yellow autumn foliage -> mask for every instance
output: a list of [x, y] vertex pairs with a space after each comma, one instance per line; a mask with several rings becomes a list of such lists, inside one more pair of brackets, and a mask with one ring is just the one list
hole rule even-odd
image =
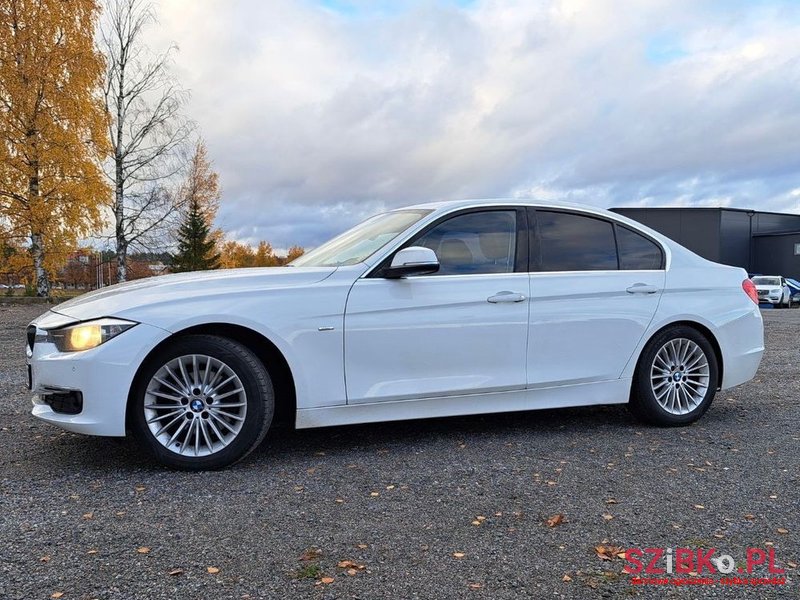
[[63, 262], [78, 238], [97, 230], [102, 224], [102, 205], [109, 193], [98, 159], [107, 147], [107, 119], [99, 93], [103, 70], [103, 59], [94, 46], [94, 32], [101, 8], [96, 0], [3, 0], [0, 6], [0, 175], [0, 215], [4, 228], [18, 240], [28, 239], [39, 294], [49, 293], [48, 273]]

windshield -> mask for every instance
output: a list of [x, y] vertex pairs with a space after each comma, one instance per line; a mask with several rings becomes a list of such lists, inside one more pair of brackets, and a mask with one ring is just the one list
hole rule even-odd
[[753, 283], [758, 286], [758, 285], [765, 286], [781, 286], [780, 278], [776, 277], [753, 277]]
[[323, 267], [353, 265], [362, 262], [397, 237], [397, 236], [431, 212], [430, 210], [403, 210], [377, 215], [358, 225], [296, 259], [289, 265], [299, 267]]

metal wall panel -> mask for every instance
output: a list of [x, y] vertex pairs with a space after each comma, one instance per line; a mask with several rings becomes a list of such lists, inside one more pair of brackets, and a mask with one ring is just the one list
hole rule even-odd
[[720, 209], [678, 208], [614, 208], [613, 211], [638, 221], [647, 226], [663, 234], [703, 257], [715, 261], [720, 261]]
[[754, 241], [754, 272], [767, 275], [780, 275], [800, 280], [800, 256], [794, 255], [794, 244], [800, 244], [800, 233], [790, 235], [768, 236], [755, 236]]
[[[751, 218], [746, 212], [723, 210], [721, 214], [720, 229], [720, 263], [743, 267], [751, 273], [752, 255], [753, 251], [751, 239]], [[752, 225], [754, 229], [756, 225], [754, 213]]]

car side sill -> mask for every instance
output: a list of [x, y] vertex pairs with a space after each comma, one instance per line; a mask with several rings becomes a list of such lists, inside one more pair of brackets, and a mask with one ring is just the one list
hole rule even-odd
[[300, 429], [366, 423], [505, 412], [610, 404], [628, 403], [631, 384], [631, 378], [613, 380], [555, 387], [501, 392], [398, 401], [392, 401], [303, 409], [297, 409], [295, 428]]

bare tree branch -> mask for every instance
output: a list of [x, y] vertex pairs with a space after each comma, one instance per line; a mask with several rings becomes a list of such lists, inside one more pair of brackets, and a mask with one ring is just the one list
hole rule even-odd
[[108, 130], [112, 148], [107, 174], [114, 184], [115, 192], [111, 205], [114, 215], [118, 281], [125, 281], [127, 253], [132, 249], [156, 249], [159, 240], [165, 239], [162, 234], [171, 224], [171, 217], [179, 208], [179, 195], [169, 191], [170, 180], [183, 168], [185, 162], [183, 150], [193, 133], [195, 125], [181, 114], [189, 93], [180, 88], [170, 74], [171, 55], [176, 49], [173, 45], [161, 54], [152, 54], [144, 44], [143, 33], [156, 20], [152, 5], [146, 0], [106, 0], [106, 12], [100, 35], [100, 42], [107, 61], [105, 81], [103, 92], [109, 120]]

